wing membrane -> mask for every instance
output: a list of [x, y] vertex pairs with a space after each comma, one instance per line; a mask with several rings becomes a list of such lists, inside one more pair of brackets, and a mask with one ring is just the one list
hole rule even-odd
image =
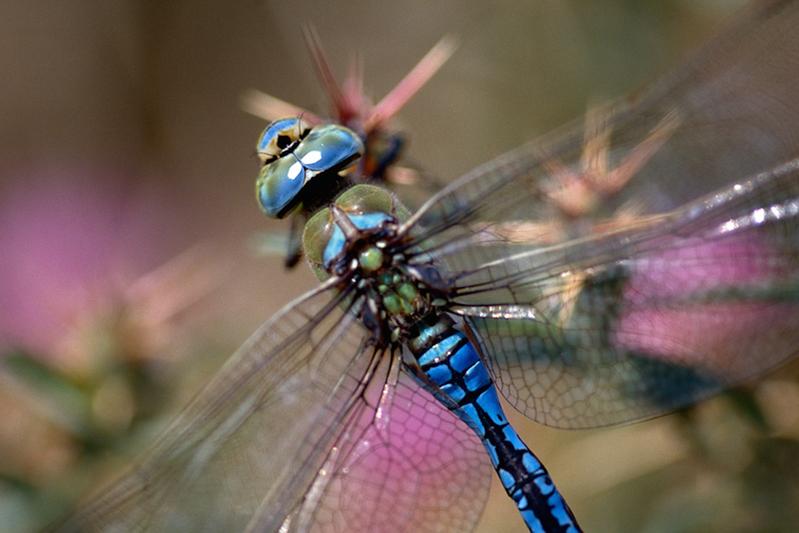
[[231, 359], [128, 474], [88, 504], [66, 523], [63, 530], [102, 530], [219, 531], [244, 530], [257, 515], [263, 530], [277, 531], [289, 510], [296, 506], [306, 492], [337, 435], [342, 421], [363, 387], [371, 364], [366, 332], [354, 316], [362, 302], [337, 292], [335, 279], [289, 305], [257, 331]]
[[652, 416], [689, 403], [762, 372], [793, 355], [799, 345], [797, 309], [796, 163], [779, 166], [799, 156], [799, 107], [792, 104], [799, 85], [799, 2], [769, 0], [753, 3], [728, 30], [703, 48], [691, 61], [640, 95], [588, 114], [585, 119], [548, 138], [519, 148], [472, 171], [433, 196], [405, 225], [413, 264], [444, 292], [454, 292], [503, 393], [519, 410], [546, 424], [567, 427], [591, 427]]
[[485, 450], [474, 432], [404, 371], [399, 372], [400, 356], [386, 356], [381, 361], [368, 390], [364, 392], [347, 425], [334, 447], [302, 506], [287, 525], [286, 531], [341, 532], [401, 531], [408, 532], [427, 532], [468, 531], [473, 529], [479, 518], [488, 493], [491, 472]]
[[799, 33], [794, 30], [799, 24], [799, 3], [782, 0], [755, 1], [726, 32], [708, 44], [689, 62], [636, 98], [629, 98], [597, 112], [547, 138], [519, 148], [468, 173], [429, 200], [405, 226], [415, 227], [419, 236], [431, 237], [431, 255], [443, 257], [452, 269], [464, 270], [505, 253], [505, 248], [483, 246], [485, 235], [474, 230], [482, 224], [493, 224], [495, 239], [534, 241], [543, 245], [592, 235], [674, 209], [729, 184], [774, 167], [799, 156], [799, 106], [793, 105], [799, 90]]
[[639, 227], [543, 248], [520, 246], [517, 253], [444, 278], [461, 306], [454, 309], [467, 317], [500, 388], [511, 403], [527, 415], [543, 423], [563, 427], [590, 427], [649, 417], [683, 406], [769, 369], [795, 355], [799, 347], [799, 160], [731, 187]]

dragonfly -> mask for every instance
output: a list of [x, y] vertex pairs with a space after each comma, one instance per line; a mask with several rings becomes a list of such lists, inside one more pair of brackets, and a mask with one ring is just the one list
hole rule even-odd
[[365, 149], [358, 133], [336, 122], [311, 125], [296, 116], [269, 123], [256, 144], [261, 163], [255, 192], [262, 211], [275, 218], [302, 212], [308, 219], [302, 234], [303, 255], [321, 282], [260, 327], [122, 478], [90, 500], [63, 525], [63, 529], [304, 532], [463, 531], [476, 527], [494, 470], [530, 532], [577, 532], [582, 528], [546, 468], [509, 423], [498, 397], [531, 419], [558, 428], [590, 428], [647, 419], [685, 407], [770, 370], [796, 355], [799, 333], [799, 108], [794, 104], [799, 84], [799, 1], [771, 0], [754, 3], [688, 62], [638, 96], [594, 112], [552, 136], [518, 148], [459, 177], [411, 213], [389, 190], [352, 178]]

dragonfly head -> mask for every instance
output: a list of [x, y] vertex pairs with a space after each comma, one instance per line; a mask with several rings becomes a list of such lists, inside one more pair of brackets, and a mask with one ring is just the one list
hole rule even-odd
[[337, 173], [351, 169], [364, 152], [363, 143], [357, 134], [345, 127], [333, 124], [322, 125], [311, 128], [299, 118], [289, 118], [275, 121], [266, 127], [258, 141], [256, 149], [262, 166], [256, 181], [256, 196], [262, 209], [268, 216], [279, 218], [284, 216], [300, 201], [300, 194], [306, 184], [320, 175], [328, 173]]

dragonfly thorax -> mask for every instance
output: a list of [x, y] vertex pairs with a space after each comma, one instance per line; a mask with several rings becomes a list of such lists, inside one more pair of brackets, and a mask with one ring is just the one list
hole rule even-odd
[[303, 237], [303, 248], [310, 265], [321, 281], [333, 276], [341, 278], [343, 286], [355, 287], [371, 303], [365, 307], [373, 309], [371, 320], [384, 333], [391, 332], [393, 337], [397, 337], [400, 330], [431, 311], [433, 298], [425, 282], [409, 268], [405, 251], [407, 244], [398, 231], [401, 222], [407, 218], [407, 211], [390, 192], [375, 186], [361, 184], [350, 188], [338, 196], [333, 203], [317, 212], [306, 224]]

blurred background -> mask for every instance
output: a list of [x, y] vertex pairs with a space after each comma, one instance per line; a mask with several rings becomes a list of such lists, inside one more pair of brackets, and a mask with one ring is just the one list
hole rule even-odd
[[[78, 0], [71, 2], [2, 2], [0, 13], [0, 205], [0, 531], [34, 531], [68, 509], [97, 479], [112, 475], [209, 376], [258, 324], [315, 282], [305, 267], [284, 273], [280, 256], [263, 256], [252, 243], [259, 232], [285, 230], [284, 223], [265, 220], [253, 201], [254, 143], [265, 122], [242, 111], [241, 95], [253, 87], [323, 115], [328, 107], [303, 43], [302, 23], [313, 23], [340, 75], [355, 52], [363, 58], [368, 93], [378, 100], [444, 33], [460, 37], [456, 54], [395, 121], [411, 142], [405, 159], [443, 181], [585, 112], [586, 106], [636, 89], [678, 63], [743, 3], [737, 0], [641, 0], [492, 2], [276, 2], [101, 1]], [[794, 531], [799, 524], [799, 373], [795, 364], [756, 384], [679, 414], [622, 428], [576, 432], [557, 431], [514, 417], [524, 438], [545, 462], [587, 531]], [[478, 531], [518, 532], [524, 526], [497, 482]]]

